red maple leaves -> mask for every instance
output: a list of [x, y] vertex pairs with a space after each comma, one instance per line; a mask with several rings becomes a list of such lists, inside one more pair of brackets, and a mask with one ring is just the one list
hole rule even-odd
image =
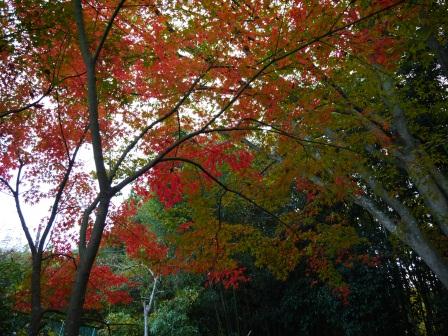
[[225, 269], [221, 271], [211, 271], [207, 273], [207, 285], [218, 284], [216, 283], [222, 283], [225, 289], [234, 288], [238, 288], [240, 284], [246, 282], [250, 281], [250, 278], [244, 274], [246, 270], [244, 267], [239, 267], [232, 269]]
[[[63, 311], [67, 308], [74, 279], [77, 261], [76, 256], [57, 256], [47, 260], [47, 264], [44, 268], [42, 276], [42, 305], [45, 309]], [[129, 289], [135, 285], [126, 278], [113, 272], [110, 266], [104, 265], [97, 265], [93, 267], [89, 280], [89, 285], [84, 305], [84, 309], [101, 309], [106, 305], [125, 304], [129, 303], [133, 300], [129, 294]], [[16, 309], [29, 312], [31, 308], [28, 298], [30, 285], [26, 282], [23, 287], [16, 295]]]

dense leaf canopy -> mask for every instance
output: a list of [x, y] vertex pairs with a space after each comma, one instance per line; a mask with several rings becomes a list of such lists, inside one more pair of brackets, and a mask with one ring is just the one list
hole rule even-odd
[[[77, 335], [83, 309], [93, 308], [105, 296], [112, 302], [127, 302], [128, 298], [120, 289], [127, 280], [94, 263], [103, 240], [125, 246], [129, 256], [147, 264], [155, 276], [185, 271], [207, 274], [209, 284], [223, 283], [229, 289], [249, 280], [240, 256], [250, 256], [255, 266], [267, 268], [277, 279], [285, 279], [303, 262], [345, 302], [351, 292], [339, 268], [359, 263], [375, 268], [378, 264], [378, 254], [356, 252], [367, 240], [359, 235], [360, 217], [352, 218], [352, 208], [361, 210], [414, 251], [448, 288], [448, 265], [447, 261], [448, 209], [447, 152], [443, 142], [447, 134], [446, 91], [448, 68], [445, 4], [440, 2], [296, 0], [280, 1], [39, 1], [1, 1], [0, 80], [0, 190], [12, 195], [32, 256], [30, 334], [36, 335], [47, 308], [67, 311], [67, 335]], [[42, 219], [35, 237], [21, 206], [49, 199], [52, 203], [47, 217]], [[88, 288], [104, 281], [116, 287], [115, 293]], [[121, 205], [112, 200], [131, 187], [131, 197]], [[151, 207], [149, 220], [141, 219], [140, 207]]]

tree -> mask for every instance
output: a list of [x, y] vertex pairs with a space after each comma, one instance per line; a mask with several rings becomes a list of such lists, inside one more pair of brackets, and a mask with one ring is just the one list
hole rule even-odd
[[[205, 276], [191, 276], [192, 268], [186, 268], [190, 274], [178, 273], [164, 276], [163, 293], [159, 293], [155, 310], [159, 326], [175, 332], [177, 326], [188, 321], [188, 325], [198, 325], [200, 334], [246, 334], [250, 331], [262, 335], [273, 333], [292, 334], [298, 331], [306, 335], [321, 334], [323, 329], [329, 334], [374, 335], [393, 330], [397, 334], [415, 333], [442, 334], [447, 326], [443, 323], [446, 312], [442, 303], [447, 293], [440, 283], [415, 254], [394, 239], [391, 245], [388, 233], [356, 205], [346, 209], [343, 204], [337, 209], [321, 209], [321, 221], [335, 210], [356, 229], [361, 237], [357, 245], [347, 248], [349, 230], [343, 231], [337, 226], [324, 225], [312, 235], [308, 232], [307, 237], [315, 239], [310, 243], [301, 242], [300, 247], [304, 250], [298, 262], [285, 279], [277, 280], [271, 273], [254, 265], [263, 252], [254, 257], [250, 252], [243, 252], [226, 244], [223, 233], [231, 226], [240, 223], [269, 227], [260, 211], [256, 214], [240, 200], [235, 208], [227, 202], [221, 209], [222, 222], [220, 243], [230, 254], [224, 258], [233, 258], [245, 269], [244, 275], [249, 278], [249, 282], [240, 282], [236, 289], [221, 281], [215, 283]], [[138, 222], [154, 232], [166, 242], [171, 237], [169, 245], [172, 257], [175, 251], [186, 248], [182, 244], [196, 245], [191, 235], [177, 229], [197, 211], [186, 202], [180, 203], [165, 211], [154, 198], [140, 207], [137, 217]], [[170, 301], [185, 288], [204, 287], [187, 314]], [[204, 252], [192, 247], [193, 253], [188, 255], [190, 263], [194, 265]], [[233, 237], [233, 245], [245, 246], [244, 237]], [[203, 235], [198, 235], [204, 251], [209, 246]], [[187, 231], [191, 233], [199, 229], [192, 221]], [[337, 276], [343, 279], [345, 287], [336, 287]], [[256, 241], [260, 245], [264, 245], [262, 237]], [[271, 250], [264, 258], [273, 258]], [[207, 198], [213, 199], [214, 195], [208, 193]], [[210, 270], [218, 265], [209, 264]], [[162, 312], [158, 315], [158, 309], [163, 306]], [[181, 280], [188, 275], [189, 281]], [[167, 323], [176, 320], [179, 324]], [[163, 316], [168, 322], [163, 324]]]
[[[44, 261], [44, 269], [42, 273], [43, 283], [41, 287], [42, 291], [42, 305], [46, 311], [56, 311], [62, 312], [67, 305], [69, 299], [71, 288], [71, 280], [77, 268], [77, 262], [75, 258], [70, 256], [54, 256]], [[126, 277], [116, 274], [106, 265], [95, 265], [92, 269], [91, 275], [89, 279], [89, 287], [84, 305], [84, 309], [89, 310], [99, 310], [106, 304], [117, 304], [121, 303], [126, 304], [132, 301], [127, 291], [130, 286], [130, 284]], [[28, 300], [30, 287], [24, 284], [21, 292], [17, 294], [16, 308], [26, 311], [31, 308]]]
[[[318, 85], [309, 92], [318, 99], [320, 105], [304, 111], [300, 125], [308, 127], [307, 131], [299, 128], [292, 136], [322, 139], [341, 148], [322, 147], [318, 149], [310, 147], [306, 152], [298, 146], [284, 145], [280, 154], [293, 162], [287, 168], [296, 176], [301, 176], [321, 193], [331, 191], [342, 196], [345, 188], [347, 197], [370, 213], [377, 221], [418, 253], [446, 286], [448, 282], [446, 252], [446, 232], [447, 204], [446, 151], [440, 147], [440, 137], [446, 136], [446, 84], [438, 76], [446, 76], [443, 65], [444, 42], [437, 42], [438, 47], [432, 47], [435, 31], [446, 31], [443, 20], [434, 20], [446, 9], [436, 3], [421, 12], [412, 24], [397, 24], [388, 36], [379, 39], [370, 60], [360, 58], [356, 47], [343, 50], [349, 60], [347, 68], [338, 64], [328, 68], [309, 58], [304, 70]], [[384, 64], [385, 57], [381, 50], [389, 50], [389, 58], [397, 57], [399, 68], [391, 68]], [[401, 38], [403, 50], [394, 56], [392, 52], [394, 43]], [[440, 33], [435, 40], [442, 41], [446, 39], [445, 33]], [[430, 92], [431, 98], [421, 92]], [[432, 20], [426, 20], [430, 12]], [[347, 73], [353, 76], [347, 81]], [[307, 105], [299, 99], [301, 106]]]
[[199, 294], [197, 290], [187, 288], [181, 290], [172, 300], [164, 301], [159, 307], [156, 313], [151, 316], [151, 333], [159, 335], [186, 335], [190, 336], [199, 335], [198, 327], [192, 324], [188, 317], [188, 311], [191, 306], [196, 300]]
[[[375, 1], [369, 3], [318, 1], [291, 1], [284, 4], [278, 3], [226, 1], [222, 3], [192, 1], [187, 3], [159, 1], [154, 3], [124, 2], [74, 2], [12, 1], [1, 5], [6, 13], [1, 26], [7, 36], [2, 54], [5, 80], [2, 89], [8, 99], [1, 105], [2, 165], [0, 169], [2, 187], [12, 195], [33, 257], [31, 335], [37, 334], [42, 314], [41, 291], [42, 260], [46, 244], [50, 237], [59, 251], [70, 247], [62, 244], [69, 229], [80, 225], [79, 233], [74, 238], [78, 246], [79, 259], [67, 312], [66, 335], [77, 335], [89, 279], [105, 228], [108, 224], [113, 198], [131, 183], [140, 195], [148, 194], [148, 185], [162, 194], [168, 207], [180, 200], [183, 194], [193, 199], [200, 194], [202, 183], [216, 183], [227, 193], [237, 195], [256, 207], [265, 209], [265, 213], [284, 227], [283, 231], [289, 238], [298, 225], [290, 225], [270, 211], [269, 200], [256, 193], [254, 187], [266, 182], [270, 186], [291, 180], [291, 174], [273, 175], [263, 181], [263, 174], [253, 166], [247, 147], [241, 149], [241, 140], [259, 135], [282, 155], [287, 146], [273, 144], [277, 139], [271, 133], [336, 150], [339, 146], [324, 140], [297, 138], [292, 131], [301, 118], [294, 96], [311, 92], [318, 82], [301, 67], [315, 61], [321, 69], [330, 69], [333, 64], [348, 61], [342, 50], [361, 43], [357, 57], [376, 55], [383, 61], [384, 46], [382, 33], [396, 16], [402, 19], [410, 14], [403, 2]], [[37, 240], [32, 237], [21, 209], [21, 200], [35, 202], [46, 197], [55, 200]], [[216, 165], [225, 162], [251, 185], [239, 190], [220, 182]], [[17, 107], [23, 91], [32, 101], [34, 85], [47, 97], [48, 107], [34, 101]], [[96, 166], [92, 175], [78, 156], [79, 151], [86, 150], [88, 144]], [[319, 100], [312, 93], [302, 105], [313, 110], [319, 106]], [[322, 117], [321, 130], [331, 110], [318, 112]], [[284, 186], [278, 190], [278, 202], [285, 191]], [[286, 169], [292, 161], [285, 160], [281, 166]], [[25, 55], [32, 61], [24, 62], [20, 56]], [[20, 78], [17, 85], [9, 86], [16, 78]], [[368, 24], [373, 24], [371, 29], [362, 28]]]
[[172, 274], [178, 271], [178, 268], [173, 268], [169, 266], [168, 248], [164, 243], [160, 243], [159, 240], [153, 232], [146, 230], [144, 226], [135, 222], [136, 210], [136, 200], [131, 198], [129, 202], [122, 205], [122, 210], [114, 217], [114, 226], [112, 230], [108, 235], [108, 243], [112, 245], [117, 245], [121, 247], [125, 247], [126, 255], [134, 264], [130, 267], [143, 269], [143, 281], [140, 281], [141, 292], [141, 296], [143, 307], [143, 325], [144, 335], [148, 336], [148, 318], [153, 311], [156, 299], [156, 295], [162, 275]]

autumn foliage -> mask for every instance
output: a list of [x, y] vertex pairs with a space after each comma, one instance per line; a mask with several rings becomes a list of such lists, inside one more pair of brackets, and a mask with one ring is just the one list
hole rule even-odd
[[[403, 54], [408, 21], [416, 19], [418, 13], [404, 1], [334, 1], [330, 0], [250, 1], [91, 1], [57, 2], [20, 0], [3, 3], [1, 8], [15, 20], [0, 19], [5, 37], [0, 53], [0, 135], [0, 189], [13, 196], [33, 258], [34, 276], [42, 291], [42, 307], [64, 308], [72, 286], [69, 314], [77, 315], [74, 325], [79, 324], [79, 305], [92, 310], [99, 301], [125, 302], [129, 299], [121, 289], [127, 280], [93, 263], [106, 234], [109, 244], [122, 245], [130, 257], [147, 263], [160, 275], [181, 270], [205, 274], [210, 284], [220, 282], [227, 288], [249, 280], [236, 256], [248, 253], [257, 267], [265, 267], [282, 280], [304, 259], [319, 281], [327, 282], [346, 300], [350, 293], [336, 267], [350, 264], [349, 253], [362, 241], [344, 218], [347, 203], [359, 203], [374, 189], [364, 177], [376, 175], [375, 158], [382, 163], [397, 155], [402, 145], [390, 125], [388, 96], [383, 84], [394, 72]], [[39, 237], [35, 240], [20, 209], [23, 202], [32, 204], [51, 199], [49, 215], [40, 222]], [[165, 235], [159, 235], [150, 224], [136, 221], [139, 209], [149, 202], [160, 204], [159, 220], [166, 228]], [[71, 253], [72, 243], [78, 245], [73, 257], [79, 268], [75, 268], [71, 258], [60, 258], [42, 265], [47, 241], [56, 253]], [[121, 205], [112, 201], [130, 185], [133, 195]], [[109, 282], [113, 291], [98, 290], [101, 282]], [[368, 256], [356, 260], [374, 265]]]
[[[127, 304], [132, 301], [128, 290], [137, 284], [131, 283], [126, 277], [114, 273], [109, 266], [101, 265], [97, 265], [92, 270], [89, 282], [89, 288], [84, 305], [84, 309], [89, 310], [98, 310], [103, 308], [108, 305]], [[52, 257], [44, 269], [42, 292], [42, 304], [46, 310], [52, 311], [63, 312], [67, 307], [71, 291], [74, 274], [76, 271], [76, 258], [68, 256]], [[29, 301], [30, 289], [29, 278], [23, 289], [17, 292], [15, 306], [19, 311], [30, 312], [31, 309]]]

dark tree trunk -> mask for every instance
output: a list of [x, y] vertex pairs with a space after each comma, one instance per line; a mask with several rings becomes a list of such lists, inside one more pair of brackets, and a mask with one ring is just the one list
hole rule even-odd
[[86, 292], [91, 269], [93, 265], [93, 259], [90, 263], [86, 259], [82, 260], [81, 258], [79, 265], [76, 275], [75, 282], [73, 286], [72, 292], [68, 309], [66, 321], [65, 334], [68, 335], [78, 336], [80, 327], [81, 325], [81, 321]]
[[37, 336], [39, 332], [41, 325], [42, 314], [41, 297], [41, 273], [42, 257], [42, 253], [36, 252], [38, 253], [33, 254], [32, 261], [32, 267], [31, 290], [31, 319], [28, 331], [29, 336]]
[[110, 202], [110, 198], [107, 198], [99, 203], [96, 214], [96, 218], [90, 240], [85, 248], [80, 245], [80, 258], [78, 266], [67, 312], [65, 335], [68, 336], [78, 336], [82, 320], [83, 307], [85, 300], [89, 278], [97, 253], [99, 249]]

